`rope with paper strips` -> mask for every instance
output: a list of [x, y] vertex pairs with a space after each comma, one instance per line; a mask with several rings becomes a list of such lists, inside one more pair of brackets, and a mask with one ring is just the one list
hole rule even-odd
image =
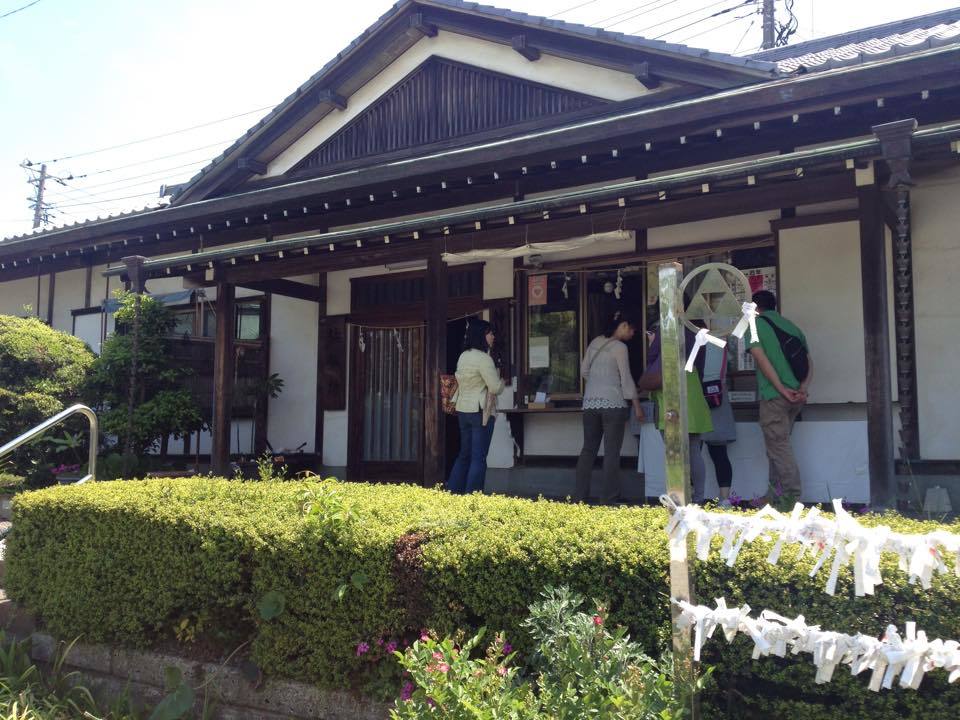
[[860, 634], [854, 635], [822, 630], [816, 625], [807, 625], [802, 615], [789, 619], [769, 610], [763, 610], [758, 618], [750, 617], [750, 606], [727, 608], [724, 597], [716, 600], [716, 609], [683, 601], [672, 601], [680, 610], [677, 624], [682, 629], [694, 628], [694, 660], [699, 661], [703, 643], [720, 627], [729, 643], [739, 633], [748, 634], [754, 643], [753, 660], [767, 656], [785, 657], [789, 649], [791, 654], [810, 653], [817, 670], [815, 681], [819, 684], [829, 682], [838, 665], [849, 665], [853, 676], [871, 669], [870, 690], [891, 689], [895, 678], [899, 675], [899, 685], [905, 688], [918, 689], [925, 673], [934, 669], [949, 671], [948, 682], [952, 683], [960, 677], [960, 645], [957, 641], [929, 640], [923, 631], [917, 631], [915, 622], [906, 622], [905, 637], [901, 637], [895, 625], [889, 625], [882, 639]]
[[899, 556], [899, 568], [908, 574], [911, 585], [919, 581], [925, 590], [930, 588], [933, 574], [949, 572], [944, 557], [952, 554], [955, 574], [960, 577], [960, 535], [939, 531], [922, 534], [895, 533], [887, 526], [865, 527], [843, 509], [841, 500], [832, 500], [836, 518], [825, 517], [816, 506], [804, 513], [805, 507], [798, 502], [788, 516], [767, 505], [755, 514], [707, 511], [694, 504], [678, 505], [667, 495], [659, 499], [672, 513], [666, 529], [673, 547], [684, 547], [689, 533], [696, 533], [696, 555], [702, 562], [708, 559], [713, 537], [723, 538], [720, 556], [730, 568], [734, 565], [743, 546], [758, 539], [775, 540], [766, 562], [776, 566], [785, 544], [801, 545], [801, 557], [810, 550], [818, 559], [808, 575], [813, 578], [833, 555], [831, 569], [825, 588], [827, 594], [834, 595], [840, 568], [852, 562], [856, 596], [872, 595], [876, 586], [883, 583], [879, 561], [884, 552]]

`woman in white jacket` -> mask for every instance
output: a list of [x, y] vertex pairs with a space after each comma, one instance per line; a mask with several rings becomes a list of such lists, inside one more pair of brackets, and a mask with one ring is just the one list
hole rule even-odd
[[504, 384], [489, 352], [496, 338], [492, 326], [484, 320], [470, 319], [468, 323], [464, 341], [464, 349], [458, 360], [455, 376], [457, 380], [456, 406], [460, 435], [460, 449], [447, 482], [447, 489], [456, 494], [483, 492], [487, 456], [496, 418], [496, 397], [504, 390]]

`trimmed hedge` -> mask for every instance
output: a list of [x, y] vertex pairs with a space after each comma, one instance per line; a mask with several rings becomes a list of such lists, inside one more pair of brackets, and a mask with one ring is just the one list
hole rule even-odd
[[[260, 483], [195, 478], [186, 480], [101, 483], [53, 488], [18, 496], [8, 551], [7, 586], [11, 596], [40, 615], [57, 635], [146, 646], [169, 638], [184, 618], [226, 645], [255, 635], [253, 658], [268, 673], [372, 692], [396, 690], [397, 679], [386, 666], [356, 655], [356, 644], [382, 638], [408, 638], [426, 626], [442, 634], [481, 627], [505, 630], [510, 641], [524, 651], [520, 622], [545, 585], [561, 585], [610, 602], [610, 622], [629, 626], [632, 635], [654, 652], [668, 639], [666, 512], [657, 508], [609, 509], [492, 497], [463, 497], [409, 486], [336, 484], [334, 493], [356, 513], [355, 523], [321, 522], [302, 516], [302, 494], [322, 484], [298, 482]], [[929, 592], [909, 585], [893, 559], [883, 561], [885, 583], [872, 598], [854, 598], [849, 568], [842, 571], [836, 598], [822, 593], [824, 577], [808, 578], [812, 561], [786, 549], [778, 566], [767, 566], [763, 542], [744, 548], [734, 570], [715, 560], [696, 564], [698, 596], [704, 603], [722, 595], [731, 603], [770, 609], [839, 631], [882, 634], [887, 624], [912, 619], [932, 637], [960, 639], [960, 577], [938, 576]], [[927, 675], [920, 692], [898, 689], [871, 694], [865, 676], [851, 677], [840, 668], [829, 685], [813, 685], [814, 669], [807, 657], [751, 661], [749, 641], [740, 638], [729, 647], [719, 636], [707, 645], [718, 688], [704, 705], [707, 717], [772, 718], [952, 718], [960, 707], [960, 686], [949, 686], [942, 671]], [[912, 532], [941, 526], [888, 515], [863, 519]], [[266, 621], [257, 606], [267, 594], [283, 596], [284, 612]]]

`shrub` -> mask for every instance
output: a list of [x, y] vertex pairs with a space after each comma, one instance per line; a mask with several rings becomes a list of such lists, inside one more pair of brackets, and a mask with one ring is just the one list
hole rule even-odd
[[26, 478], [22, 476], [0, 471], [0, 494], [14, 494], [23, 490], [26, 484]]
[[[59, 412], [79, 397], [80, 389], [94, 358], [93, 354], [81, 340], [53, 329], [35, 317], [25, 318], [0, 315], [0, 444], [13, 438], [50, 416]], [[17, 451], [13, 456], [15, 469], [21, 472], [30, 468], [30, 459], [37, 460], [39, 456], [28, 447]]]
[[[664, 511], [658, 508], [610, 509], [482, 496], [460, 496], [409, 486], [301, 482], [242, 482], [197, 478], [51, 488], [19, 496], [8, 546], [7, 584], [10, 595], [40, 615], [60, 636], [144, 645], [171, 638], [182, 619], [204, 617], [204, 632], [216, 635], [228, 647], [253, 636], [252, 657], [266, 672], [336, 686], [395, 693], [400, 686], [397, 668], [384, 652], [378, 661], [356, 651], [361, 642], [375, 648], [377, 639], [414, 640], [427, 627], [438, 636], [473, 635], [481, 626], [504, 632], [524, 659], [535, 650], [521, 623], [543, 587], [567, 585], [575, 592], [605, 601], [612, 625], [622, 625], [650, 653], [669, 638], [668, 561]], [[854, 598], [850, 568], [842, 570], [836, 598], [823, 594], [824, 577], [808, 578], [813, 560], [786, 549], [777, 567], [764, 562], [770, 547], [761, 542], [745, 547], [733, 570], [717, 559], [695, 564], [698, 596], [705, 603], [723, 595], [731, 605], [745, 603], [841, 631], [881, 635], [886, 625], [911, 619], [931, 637], [960, 638], [960, 577], [937, 576], [930, 591], [909, 584], [892, 557], [883, 559], [884, 583], [873, 597]], [[707, 644], [705, 662], [715, 667], [716, 690], [704, 700], [706, 716], [829, 718], [869, 716], [874, 719], [949, 717], [960, 704], [960, 686], [949, 686], [943, 673], [929, 673], [920, 690], [867, 691], [867, 678], [837, 673], [830, 684], [814, 685], [814, 666], [798, 658], [750, 660], [750, 641], [740, 638], [728, 646], [721, 639]], [[888, 516], [866, 516], [863, 521], [912, 532], [945, 526]], [[262, 616], [258, 605], [267, 596], [283, 599], [281, 612]]]
[[[171, 436], [178, 438], [205, 426], [197, 401], [182, 382], [191, 372], [175, 359], [170, 335], [176, 322], [171, 310], [149, 295], [141, 295], [141, 301], [132, 438], [134, 452], [140, 455], [150, 449], [159, 449], [162, 455], [166, 453], [166, 441]], [[120, 292], [116, 295], [120, 303], [115, 315], [118, 330], [103, 343], [101, 354], [93, 364], [85, 390], [91, 404], [97, 408], [103, 432], [118, 438], [120, 450], [124, 450], [128, 429], [128, 406], [131, 366], [134, 361], [132, 328], [136, 311], [136, 294]]]

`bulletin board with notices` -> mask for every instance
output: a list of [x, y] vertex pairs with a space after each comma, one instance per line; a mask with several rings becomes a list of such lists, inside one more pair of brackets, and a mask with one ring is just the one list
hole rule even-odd
[[[752, 294], [761, 290], [767, 290], [777, 294], [777, 274], [775, 266], [741, 269], [747, 278]], [[748, 349], [749, 331], [741, 340], [731, 336], [728, 347], [731, 354], [728, 361], [731, 366], [742, 372], [755, 370], [755, 366], [753, 358]], [[746, 301], [746, 297], [737, 297], [741, 301]]]

